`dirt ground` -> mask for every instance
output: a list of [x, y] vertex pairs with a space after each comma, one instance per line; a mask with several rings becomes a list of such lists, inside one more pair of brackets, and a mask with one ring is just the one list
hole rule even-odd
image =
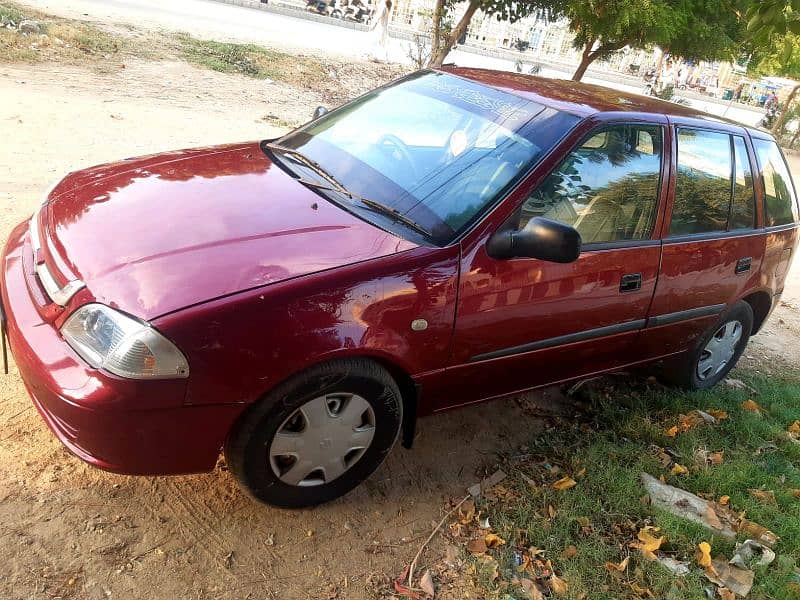
[[[29, 401], [16, 369], [0, 380], [0, 484], [0, 598], [355, 598], [378, 598], [390, 578], [398, 575], [453, 498], [491, 469], [498, 453], [519, 454], [521, 447], [546, 426], [542, 413], [566, 410], [552, 390], [521, 401], [500, 401], [422, 420], [414, 450], [397, 449], [371, 480], [342, 500], [311, 510], [290, 512], [257, 505], [239, 490], [224, 466], [207, 475], [170, 478], [134, 478], [111, 475], [89, 467], [67, 453], [47, 429]], [[322, 100], [313, 93], [286, 86], [205, 71], [178, 62], [156, 63], [132, 62], [115, 72], [100, 74], [81, 68], [46, 64], [33, 67], [0, 65], [0, 240], [17, 223], [31, 214], [48, 184], [69, 170], [113, 159], [176, 148], [264, 138], [282, 131], [273, 123], [300, 122]], [[748, 362], [757, 369], [777, 359], [800, 365], [800, 289], [797, 265], [789, 289], [766, 330], [748, 350]], [[457, 589], [450, 597], [475, 597], [468, 589]], [[433, 547], [428, 557], [439, 560], [441, 549]]]

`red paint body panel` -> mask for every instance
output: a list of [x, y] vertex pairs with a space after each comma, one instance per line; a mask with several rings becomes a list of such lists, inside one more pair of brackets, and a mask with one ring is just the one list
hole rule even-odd
[[[324, 360], [352, 355], [371, 356], [413, 375], [444, 368], [448, 357], [454, 318], [458, 247], [440, 249], [419, 248], [373, 261], [278, 284], [266, 290], [257, 290], [188, 309], [159, 319], [155, 322], [191, 359], [192, 375], [187, 403], [252, 402], [282, 380], [310, 365]], [[415, 318], [425, 318], [429, 324], [425, 331], [413, 332], [409, 323]]]
[[31, 250], [26, 241], [26, 227], [21, 225], [12, 232], [4, 254], [2, 300], [6, 315], [9, 343], [21, 375], [37, 408], [53, 432], [71, 451], [84, 460], [103, 469], [127, 474], [188, 473], [208, 470], [214, 465], [224, 438], [243, 407], [235, 405], [221, 405], [197, 408], [184, 406], [186, 380], [144, 381], [125, 380], [91, 368], [64, 343], [57, 331], [41, 318], [28, 291], [23, 264], [23, 252]]
[[59, 186], [47, 209], [47, 239], [52, 241], [53, 255], [67, 258], [69, 270], [86, 283], [96, 300], [147, 320], [192, 305], [236, 292], [385, 255], [414, 246], [365, 222], [325, 201], [271, 163], [255, 143], [174, 153], [97, 167], [68, 176], [65, 185]]
[[[126, 473], [157, 474], [183, 473], [212, 469], [229, 429], [244, 409], [287, 378], [316, 363], [343, 356], [369, 356], [422, 386], [419, 414], [597, 373], [685, 351], [715, 316], [647, 327], [655, 316], [712, 305], [728, 305], [752, 293], [779, 295], [798, 241], [798, 228], [758, 229], [730, 238], [674, 241], [666, 239], [675, 180], [675, 155], [671, 123], [709, 127], [752, 137], [766, 135], [669, 103], [591, 86], [481, 70], [448, 68], [449, 72], [585, 117], [530, 173], [462, 238], [445, 248], [419, 246], [379, 229], [326, 201], [272, 164], [255, 143], [174, 152], [107, 164], [70, 174], [51, 191], [42, 224], [42, 257], [60, 285], [78, 277], [87, 284], [63, 309], [48, 301], [33, 272], [34, 261], [25, 223], [14, 230], [2, 256], [2, 296], [12, 351], [35, 404], [55, 434], [78, 456], [100, 467]], [[607, 122], [648, 122], [664, 127], [665, 153], [658, 211], [651, 239], [635, 247], [588, 248], [572, 265], [528, 259], [496, 260], [486, 255], [486, 242], [528, 195], [590, 130]], [[188, 380], [128, 381], [89, 367], [62, 339], [58, 328], [75, 308], [92, 301], [103, 302], [149, 321], [184, 352], [191, 368]], [[620, 293], [622, 275], [641, 272], [642, 289]], [[625, 331], [605, 330], [588, 340], [570, 335], [627, 324]], [[763, 226], [763, 192], [757, 185], [757, 227]], [[750, 272], [734, 274], [737, 259], [752, 257]], [[424, 331], [410, 330], [414, 319], [428, 321]]]

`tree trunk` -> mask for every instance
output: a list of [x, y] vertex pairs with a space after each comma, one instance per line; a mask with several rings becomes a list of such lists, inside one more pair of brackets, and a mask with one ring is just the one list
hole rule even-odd
[[[591, 63], [597, 59], [608, 55], [625, 47], [628, 43], [623, 41], [617, 42], [600, 43], [598, 39], [587, 44], [583, 51], [581, 61], [572, 78], [573, 81], [581, 81]], [[595, 48], [595, 44], [600, 44]]]
[[798, 127], [793, 136], [792, 139], [789, 144], [789, 148], [794, 149], [794, 146], [797, 140], [800, 135], [800, 127]]
[[479, 6], [479, 2], [472, 0], [458, 23], [450, 33], [441, 40], [439, 48], [433, 47], [431, 57], [428, 67], [441, 67], [450, 51], [457, 41], [466, 31], [471, 20]]
[[435, 54], [440, 47], [441, 43], [441, 26], [444, 9], [444, 0], [436, 0], [432, 20], [431, 43], [431, 58]]
[[594, 47], [595, 41], [590, 41], [583, 50], [581, 61], [573, 75], [572, 80], [577, 82], [580, 81], [585, 74], [589, 66], [596, 56], [596, 54], [592, 52], [592, 48]]
[[796, 85], [789, 94], [784, 107], [779, 116], [772, 130], [773, 135], [777, 138], [779, 138], [782, 129], [789, 112], [792, 103], [800, 87], [800, 85]]

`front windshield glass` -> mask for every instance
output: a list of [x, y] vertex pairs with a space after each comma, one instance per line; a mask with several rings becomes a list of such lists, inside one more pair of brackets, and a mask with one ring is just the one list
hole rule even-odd
[[[447, 244], [473, 223], [577, 122], [577, 117], [456, 76], [440, 72], [418, 72], [391, 86], [373, 91], [351, 103], [316, 120], [278, 141], [278, 145], [295, 150], [318, 164], [349, 192], [385, 205], [427, 230], [435, 243]], [[375, 213], [363, 210], [356, 199], [352, 207], [368, 220], [378, 219]], [[299, 163], [292, 162], [290, 169], [302, 168]]]

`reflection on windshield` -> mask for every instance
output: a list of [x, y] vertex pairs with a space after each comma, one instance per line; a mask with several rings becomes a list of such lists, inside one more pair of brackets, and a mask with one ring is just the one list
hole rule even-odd
[[516, 96], [445, 73], [424, 71], [413, 75], [392, 86], [372, 92], [290, 134], [278, 142], [283, 146], [297, 150], [318, 163], [350, 192], [387, 205], [430, 231], [437, 243], [447, 243], [482, 215], [506, 189], [559, 140], [576, 122], [577, 118]]

